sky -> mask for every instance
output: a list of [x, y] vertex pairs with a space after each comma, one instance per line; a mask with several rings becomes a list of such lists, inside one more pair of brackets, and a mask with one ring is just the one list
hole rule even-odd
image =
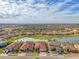
[[0, 0], [0, 23], [26, 23], [24, 24], [31, 23], [79, 23], [79, 0]]

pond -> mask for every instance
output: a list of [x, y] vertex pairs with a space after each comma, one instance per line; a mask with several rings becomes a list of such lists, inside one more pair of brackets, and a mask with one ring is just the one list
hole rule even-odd
[[79, 36], [73, 36], [75, 37], [70, 37], [58, 38], [55, 40], [62, 42], [66, 42], [75, 43], [79, 43]]

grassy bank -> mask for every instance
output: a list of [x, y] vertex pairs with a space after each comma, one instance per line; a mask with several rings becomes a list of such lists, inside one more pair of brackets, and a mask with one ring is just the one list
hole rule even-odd
[[6, 40], [8, 43], [9, 44], [10, 44], [14, 42], [15, 42], [15, 40], [26, 37], [27, 36], [22, 35], [18, 35], [20, 36], [16, 36], [11, 38], [6, 39]]
[[36, 35], [29, 36], [27, 37], [31, 37], [37, 39], [46, 39], [55, 38], [59, 38], [68, 37], [79, 36], [79, 34], [66, 34], [60, 35], [62, 34], [56, 35], [46, 35], [38, 34], [34, 34]]

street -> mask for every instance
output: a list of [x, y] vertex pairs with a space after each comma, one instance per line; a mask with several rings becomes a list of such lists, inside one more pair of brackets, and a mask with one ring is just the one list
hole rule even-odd
[[0, 59], [79, 59], [79, 57], [67, 57], [55, 56], [50, 56], [52, 57], [48, 56], [46, 57], [42, 57], [30, 56], [3, 56], [5, 57], [1, 56], [0, 55]]

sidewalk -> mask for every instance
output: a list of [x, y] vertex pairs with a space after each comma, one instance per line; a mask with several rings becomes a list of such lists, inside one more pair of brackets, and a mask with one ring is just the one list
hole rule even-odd
[[26, 56], [26, 53], [19, 53], [18, 56]]

